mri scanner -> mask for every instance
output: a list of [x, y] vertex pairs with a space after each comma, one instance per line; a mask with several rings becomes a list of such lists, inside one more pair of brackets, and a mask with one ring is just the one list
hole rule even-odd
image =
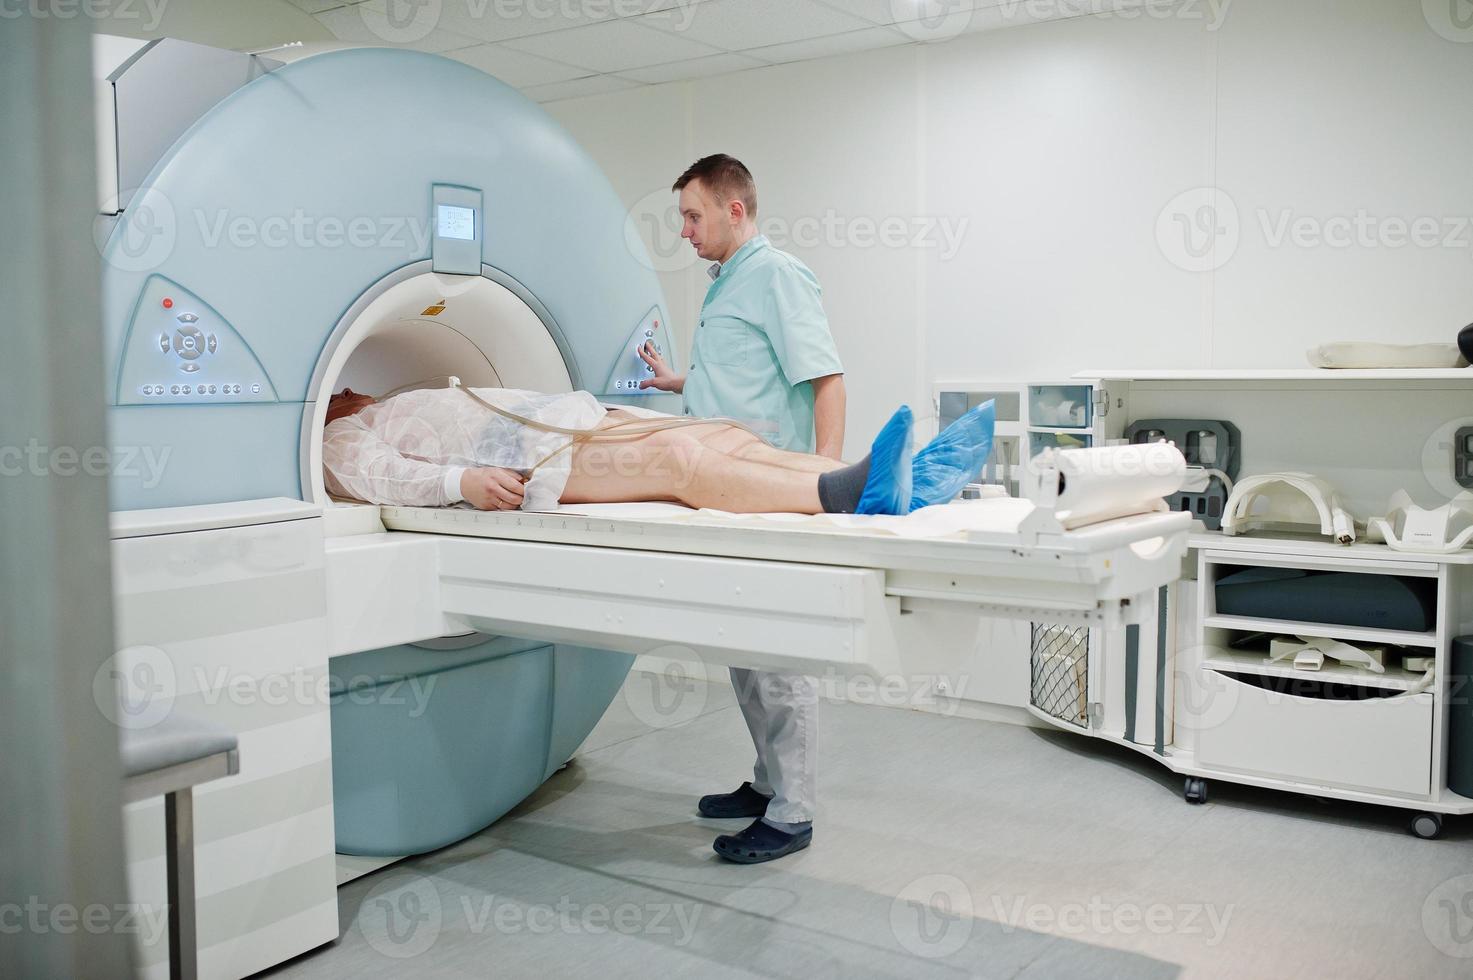
[[[542, 514], [380, 507], [334, 501], [323, 490], [319, 450], [328, 394], [345, 386], [377, 393], [426, 377], [454, 374], [470, 385], [592, 391], [605, 401], [680, 411], [675, 396], [631, 394], [644, 369], [633, 348], [651, 338], [679, 361], [659, 284], [611, 186], [573, 139], [516, 91], [461, 63], [406, 51], [363, 49], [320, 55], [284, 66], [171, 41], [145, 44], [109, 74], [115, 193], [102, 247], [106, 392], [114, 456], [112, 537], [119, 652], [97, 702], [123, 725], [145, 725], [177, 707], [239, 732], [241, 772], [196, 793], [197, 907], [201, 976], [241, 977], [337, 938], [336, 886], [354, 874], [456, 841], [493, 823], [573, 757], [641, 654], [772, 669], [896, 673], [900, 648], [928, 614], [1115, 625], [1132, 619], [1132, 603], [1177, 577], [1190, 517], [1141, 512], [1076, 528], [1024, 500], [995, 500], [925, 534], [867, 519], [743, 518], [650, 505], [583, 507]], [[131, 888], [137, 902], [163, 902], [162, 805], [132, 805], [126, 823]], [[125, 177], [146, 131], [159, 153], [135, 187]], [[141, 936], [147, 974], [165, 975], [165, 937]], [[224, 87], [203, 108], [188, 78]]]

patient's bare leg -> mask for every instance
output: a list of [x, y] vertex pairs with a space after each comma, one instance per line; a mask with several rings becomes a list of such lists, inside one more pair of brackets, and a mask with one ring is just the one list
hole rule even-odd
[[708, 433], [703, 425], [664, 430], [640, 436], [582, 443], [572, 451], [572, 471], [560, 501], [567, 503], [619, 502], [657, 500], [742, 513], [772, 512], [819, 513], [818, 474], [744, 458], [721, 450], [734, 442], [737, 450], [753, 448], [720, 433]]
[[[730, 424], [712, 422], [705, 424], [683, 426], [678, 430], [698, 439], [708, 447], [731, 456], [806, 473], [824, 473], [842, 467], [843, 463], [809, 453], [799, 453], [774, 448], [750, 431]], [[637, 418], [615, 410], [609, 413], [610, 424]]]
[[[775, 448], [750, 432], [731, 426], [719, 426], [720, 431], [712, 434], [711, 440], [707, 444], [717, 448], [732, 445], [728, 455], [804, 473], [821, 474], [846, 465], [841, 462], [813, 454], [788, 451]], [[701, 430], [706, 427], [693, 427]]]

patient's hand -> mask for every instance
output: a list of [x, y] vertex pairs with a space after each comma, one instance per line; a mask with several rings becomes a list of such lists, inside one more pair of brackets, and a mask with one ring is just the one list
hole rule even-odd
[[509, 510], [519, 508], [523, 500], [525, 479], [516, 471], [498, 467], [468, 468], [461, 476], [460, 486], [463, 497], [476, 508], [486, 510]]

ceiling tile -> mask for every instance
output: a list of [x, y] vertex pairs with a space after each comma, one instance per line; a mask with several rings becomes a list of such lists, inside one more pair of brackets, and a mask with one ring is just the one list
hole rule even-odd
[[806, 60], [839, 55], [908, 43], [912, 40], [893, 27], [873, 26], [842, 34], [752, 49], [743, 54], [774, 64]]
[[538, 102], [547, 102], [607, 93], [637, 87], [637, 83], [613, 75], [595, 75], [568, 81], [530, 87], [522, 90], [524, 95]]
[[680, 8], [692, 9], [700, 4], [711, 2], [713, 0], [643, 0], [644, 7], [641, 13], [647, 13]]
[[711, 56], [643, 68], [627, 70], [620, 73], [624, 77], [647, 84], [656, 84], [698, 77], [706, 77], [766, 66], [766, 62], [738, 54], [725, 53]]
[[357, 0], [287, 0], [294, 6], [308, 14], [316, 14], [330, 9], [349, 5]]
[[439, 24], [444, 29], [488, 41], [500, 41], [566, 30], [617, 19], [618, 13], [625, 12], [635, 15], [649, 11], [648, 0], [443, 0]]
[[571, 80], [589, 75], [586, 70], [561, 64], [497, 44], [484, 44], [451, 52], [446, 56], [477, 68], [514, 87], [521, 88]]
[[929, 43], [945, 42], [964, 34], [997, 26], [997, 12], [1004, 9], [1009, 17], [1021, 17], [1032, 6], [1043, 8], [1060, 6], [1069, 0], [1048, 0], [1044, 3], [1032, 3], [1028, 0], [922, 0], [914, 5], [914, 15], [909, 17], [897, 16], [894, 27], [911, 40]]
[[1054, 20], [1061, 20], [1081, 16], [1092, 9], [1106, 9], [1104, 0], [1055, 0], [1049, 3], [1028, 3], [1021, 0], [976, 0], [976, 6], [964, 30], [965, 34], [1023, 26]]
[[[489, 41], [500, 41], [560, 31], [623, 18], [635, 18], [652, 12], [669, 11], [684, 18], [700, 4], [710, 0], [442, 0], [438, 26], [442, 29]], [[352, 0], [300, 0], [300, 2], [323, 2], [338, 4]]]
[[[862, 17], [875, 23], [885, 24], [917, 22], [936, 28], [948, 22], [955, 24], [969, 19], [966, 15], [973, 10], [1001, 5], [1014, 9], [1028, 7], [1062, 7], [1076, 0], [815, 0], [826, 6]], [[1078, 0], [1078, 2], [1108, 2], [1108, 0]]]
[[720, 53], [719, 49], [682, 37], [663, 33], [632, 21], [617, 20], [573, 29], [511, 40], [506, 45], [535, 55], [598, 72], [614, 72], [689, 59]]
[[[944, 3], [948, 0], [816, 0], [821, 4], [865, 19], [873, 23], [884, 24], [894, 23], [897, 19], [904, 20], [913, 19], [916, 9], [928, 3]], [[969, 0], [956, 0], [956, 2], [969, 2]]]
[[407, 5], [395, 6], [407, 14], [402, 18], [391, 18], [384, 12], [389, 1], [398, 4], [399, 0], [371, 0], [365, 3], [329, 10], [314, 16], [339, 40], [360, 45], [405, 47], [426, 52], [437, 53], [475, 45], [477, 40], [438, 28], [433, 5], [422, 7]]
[[869, 21], [808, 0], [710, 0], [691, 8], [677, 7], [667, 11], [652, 13], [640, 19], [663, 31], [731, 51], [738, 51], [856, 30], [870, 25]]

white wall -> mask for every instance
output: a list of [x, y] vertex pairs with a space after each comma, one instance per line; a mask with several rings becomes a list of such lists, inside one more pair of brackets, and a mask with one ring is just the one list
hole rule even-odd
[[[1429, 25], [1443, 0], [1230, 0], [1225, 4], [1190, 3], [1166, 17], [1084, 17], [552, 104], [549, 108], [607, 169], [616, 188], [639, 215], [668, 206], [670, 181], [696, 156], [720, 150], [742, 157], [758, 178], [761, 218], [800, 238], [785, 245], [819, 274], [852, 394], [847, 453], [856, 455], [898, 400], [923, 407], [933, 378], [1057, 376], [1098, 367], [1302, 367], [1305, 348], [1330, 340], [1448, 341], [1473, 314], [1473, 116], [1473, 32]], [[653, 243], [676, 324], [688, 339], [706, 285], [703, 271], [669, 227]], [[1416, 219], [1430, 220], [1436, 245], [1397, 244]], [[1359, 218], [1370, 238], [1341, 247], [1323, 242]], [[1215, 218], [1221, 234], [1201, 258], [1189, 247], [1208, 240], [1194, 220]], [[1299, 240], [1273, 240], [1280, 223], [1308, 220]], [[953, 255], [935, 221], [964, 232]], [[1199, 210], [1216, 186], [1217, 212]]]

